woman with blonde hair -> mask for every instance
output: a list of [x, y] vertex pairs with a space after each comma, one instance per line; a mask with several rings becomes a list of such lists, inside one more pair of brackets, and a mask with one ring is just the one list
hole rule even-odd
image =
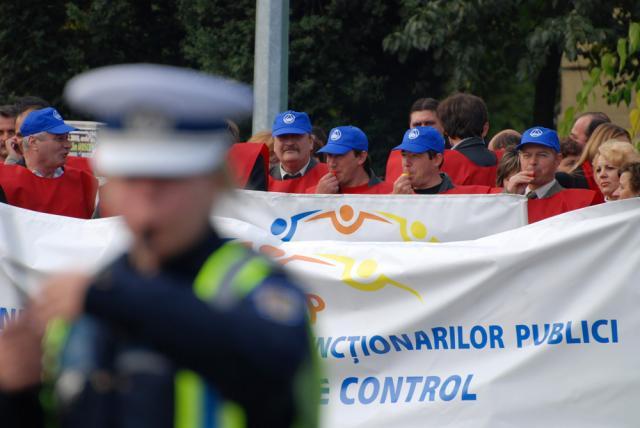
[[575, 163], [573, 167], [569, 172], [575, 179], [577, 185], [572, 187], [585, 187], [598, 192], [598, 188], [593, 177], [592, 164], [600, 146], [606, 141], [613, 140], [631, 143], [631, 139], [629, 133], [623, 128], [612, 123], [602, 123], [595, 129], [589, 138], [583, 150], [581, 155]]
[[640, 161], [640, 155], [633, 145], [622, 141], [607, 141], [600, 146], [593, 162], [594, 179], [599, 189], [603, 194], [605, 201], [609, 201], [618, 199], [619, 195], [615, 193], [619, 186], [620, 182], [619, 170], [628, 163]]

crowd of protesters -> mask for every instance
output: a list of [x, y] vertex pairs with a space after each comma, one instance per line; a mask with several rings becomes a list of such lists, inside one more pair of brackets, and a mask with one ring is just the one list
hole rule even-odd
[[[314, 126], [307, 113], [290, 110], [277, 115], [270, 130], [257, 131], [246, 143], [239, 142], [239, 129], [229, 121], [230, 134], [236, 143], [229, 154], [229, 170], [241, 187], [256, 190], [293, 193], [346, 194], [475, 194], [508, 193], [523, 195], [530, 199], [530, 222], [589, 205], [640, 196], [640, 157], [629, 133], [600, 112], [588, 112], [577, 117], [568, 138], [560, 139], [554, 130], [535, 125], [521, 132], [513, 129], [500, 130], [487, 142], [490, 126], [489, 113], [483, 100], [475, 95], [459, 93], [440, 101], [430, 98], [420, 98], [410, 106], [406, 132], [389, 154], [384, 173], [373, 171], [365, 125], [361, 128], [348, 124], [339, 124], [328, 133]], [[0, 107], [0, 200], [19, 207], [49, 213], [88, 219], [107, 214], [107, 207], [100, 207], [98, 182], [85, 159], [70, 156], [69, 133], [77, 130], [66, 124], [58, 112], [42, 99], [30, 96]]]

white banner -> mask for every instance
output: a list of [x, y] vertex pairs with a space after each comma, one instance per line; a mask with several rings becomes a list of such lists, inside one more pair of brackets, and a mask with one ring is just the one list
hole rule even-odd
[[[635, 427], [640, 419], [640, 365], [637, 360], [640, 343], [639, 243], [640, 211], [638, 200], [628, 200], [587, 208], [524, 227], [472, 241], [441, 243], [407, 242], [349, 242], [317, 241], [281, 242], [270, 232], [238, 219], [220, 218], [215, 222], [222, 231], [272, 256], [304, 282], [316, 335], [314, 342], [326, 370], [322, 406], [324, 427], [413, 427], [436, 426], [459, 427]], [[12, 286], [5, 283], [17, 266], [26, 267], [25, 271], [45, 272], [72, 265], [96, 266], [112, 257], [126, 242], [120, 223], [116, 220], [86, 221], [39, 214], [0, 205], [3, 226], [0, 244], [1, 300]], [[13, 252], [9, 243], [18, 236], [22, 247]], [[0, 300], [5, 319], [11, 316], [10, 306]]]
[[474, 239], [516, 228], [527, 224], [527, 214], [526, 197], [502, 194], [486, 195], [306, 195], [251, 191], [238, 191], [235, 196], [216, 210], [216, 215], [237, 219], [252, 224], [285, 242], [323, 240], [356, 241], [395, 241], [446, 242]]

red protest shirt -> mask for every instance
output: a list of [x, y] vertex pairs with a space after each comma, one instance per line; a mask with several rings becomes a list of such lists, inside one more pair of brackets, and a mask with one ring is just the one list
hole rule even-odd
[[463, 154], [455, 150], [445, 150], [444, 155], [444, 159], [441, 170], [449, 175], [453, 183], [457, 185], [470, 185], [495, 186], [497, 166], [478, 166], [470, 160]]
[[57, 178], [47, 178], [39, 177], [26, 168], [18, 165], [1, 165], [0, 170], [0, 183], [6, 195], [7, 201], [10, 205], [45, 213], [87, 219], [92, 217], [95, 207], [96, 195], [98, 187], [97, 179], [90, 173], [70, 167], [65, 167], [63, 175]]
[[590, 190], [584, 189], [565, 189], [550, 197], [538, 199], [529, 199], [527, 202], [529, 222], [530, 224], [550, 217], [574, 210], [598, 204], [598, 198], [596, 193]]
[[325, 175], [328, 173], [328, 168], [326, 164], [321, 163], [317, 163], [310, 169], [308, 169], [302, 177], [283, 180], [278, 180], [269, 175], [268, 187], [268, 191], [272, 192], [293, 193], [306, 193], [306, 190], [317, 185], [318, 181]]
[[269, 149], [265, 144], [253, 143], [237, 143], [232, 145], [227, 154], [227, 163], [234, 179], [239, 187], [244, 188], [248, 186], [251, 177], [255, 170], [259, 171], [263, 177], [261, 177], [265, 184], [268, 182], [267, 176], [269, 169]]
[[503, 192], [503, 188], [499, 187], [495, 187], [480, 185], [456, 185], [454, 188], [450, 189], [442, 194], [497, 194]]
[[[360, 186], [348, 187], [340, 187], [338, 194], [391, 194], [393, 191], [393, 184], [382, 181], [376, 183], [371, 185], [368, 183]], [[316, 186], [312, 186], [306, 190], [306, 193], [312, 194], [316, 193]]]
[[[454, 185], [476, 185], [492, 187], [495, 186], [497, 166], [482, 167], [475, 164], [463, 154], [453, 150], [445, 150], [444, 155], [444, 160], [440, 171], [447, 173]], [[387, 160], [385, 181], [390, 182], [394, 182], [402, 173], [402, 155], [400, 150], [395, 150], [390, 153]]]

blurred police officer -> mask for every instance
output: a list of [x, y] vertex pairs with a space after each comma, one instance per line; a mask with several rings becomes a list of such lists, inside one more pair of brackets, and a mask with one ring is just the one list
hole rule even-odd
[[[122, 215], [133, 239], [129, 250], [93, 279], [78, 274], [52, 278], [23, 319], [49, 325], [45, 350], [45, 362], [57, 357], [56, 395], [64, 427], [270, 427], [315, 426], [319, 389], [314, 377], [303, 293], [276, 266], [241, 245], [220, 238], [210, 227], [211, 208], [228, 187], [221, 167], [230, 141], [224, 120], [250, 112], [251, 94], [247, 87], [188, 70], [152, 65], [125, 65], [102, 68], [76, 77], [65, 88], [69, 104], [108, 123], [108, 129], [101, 133], [94, 159], [96, 171], [110, 180], [104, 201], [111, 211]], [[34, 382], [33, 367], [23, 363], [17, 370], [0, 370], [0, 386], [15, 390]], [[66, 331], [51, 319], [74, 320], [72, 327]], [[37, 353], [34, 345], [20, 347], [27, 356]], [[0, 345], [0, 353], [12, 347], [11, 341]], [[55, 351], [64, 337], [62, 352]]]

